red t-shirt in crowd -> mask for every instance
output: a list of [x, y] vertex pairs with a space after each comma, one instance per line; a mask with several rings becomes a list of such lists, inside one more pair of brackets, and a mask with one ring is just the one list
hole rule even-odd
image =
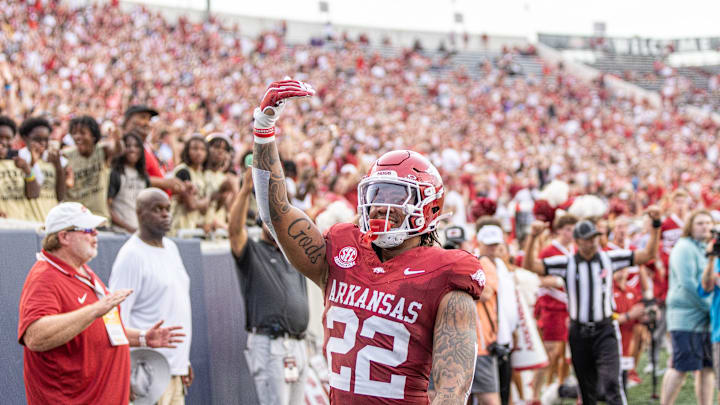
[[[20, 300], [18, 331], [18, 341], [24, 348], [24, 378], [28, 405], [67, 404], [125, 404], [129, 403], [130, 383], [130, 358], [128, 345], [112, 346], [102, 318], [97, 318], [86, 329], [63, 345], [44, 352], [34, 352], [24, 346], [24, 337], [26, 330], [32, 323], [45, 316], [67, 313], [97, 302], [98, 298], [94, 290], [75, 277], [82, 277], [71, 267], [56, 257], [43, 251], [47, 260], [38, 260], [31, 269], [24, 284]], [[106, 287], [90, 268], [85, 266], [90, 278], [84, 278], [93, 285], [97, 281], [105, 292], [109, 293]]]
[[661, 278], [658, 271], [655, 270], [654, 266], [648, 266], [653, 272], [654, 294], [657, 299], [664, 302], [669, 288], [669, 258], [671, 250], [682, 235], [682, 229], [685, 223], [674, 214], [665, 218], [661, 226], [661, 241], [660, 256], [665, 269], [665, 276]]
[[157, 159], [150, 149], [145, 145], [144, 149], [146, 168], [149, 177], [158, 177], [163, 178], [165, 174], [161, 168]]
[[[616, 306], [617, 313], [622, 314], [627, 312], [636, 304], [641, 301], [642, 295], [633, 289], [629, 288], [623, 291], [615, 284], [613, 293]], [[620, 329], [622, 341], [622, 351], [621, 355], [625, 357], [630, 356], [629, 350], [633, 335], [633, 328], [639, 322], [636, 320], [631, 320], [620, 325]]]
[[478, 299], [484, 287], [485, 275], [478, 260], [464, 250], [445, 250], [435, 247], [417, 247], [382, 263], [357, 226], [350, 224], [337, 224], [327, 232], [325, 257], [329, 266], [329, 273], [325, 295], [326, 308], [323, 317], [325, 332], [324, 347], [330, 370], [330, 401], [339, 404], [429, 404], [427, 392], [432, 361], [434, 328], [439, 304], [445, 294], [453, 290], [461, 290]]
[[[628, 289], [632, 289], [634, 293], [641, 297], [642, 295], [642, 286], [640, 282], [640, 270], [639, 266], [632, 266], [627, 268], [628, 276], [627, 274], [626, 286]], [[607, 246], [602, 250], [607, 251], [623, 249], [626, 249], [634, 251], [638, 249], [636, 246], [626, 241], [622, 247], [610, 241]]]

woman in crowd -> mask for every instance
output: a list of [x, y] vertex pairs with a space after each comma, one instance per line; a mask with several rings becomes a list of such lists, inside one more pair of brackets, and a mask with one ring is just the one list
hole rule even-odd
[[205, 230], [207, 234], [218, 229], [227, 229], [229, 207], [232, 201], [232, 197], [237, 188], [238, 181], [236, 176], [232, 172], [232, 164], [234, 152], [230, 138], [225, 133], [213, 133], [207, 136], [208, 149], [209, 153], [206, 165], [207, 194], [212, 198], [208, 209], [205, 215]]
[[146, 171], [142, 142], [139, 136], [133, 133], [129, 133], [123, 136], [124, 152], [113, 161], [108, 188], [107, 203], [110, 209], [110, 214], [112, 221], [112, 229], [118, 232], [134, 233], [138, 226], [136, 211], [136, 199], [138, 194], [150, 185], [148, 175]]
[[201, 227], [205, 224], [205, 215], [210, 204], [207, 191], [207, 182], [205, 174], [205, 166], [208, 155], [208, 147], [203, 137], [199, 134], [192, 135], [185, 145], [181, 154], [182, 163], [176, 166], [173, 172], [175, 176], [186, 184], [183, 192], [173, 195], [171, 212], [173, 220], [171, 232], [176, 236], [180, 230], [195, 229]]

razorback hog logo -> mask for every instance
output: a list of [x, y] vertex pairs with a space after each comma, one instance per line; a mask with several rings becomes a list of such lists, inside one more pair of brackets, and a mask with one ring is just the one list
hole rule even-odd
[[484, 289], [486, 282], [485, 275], [482, 269], [478, 269], [472, 276], [471, 274], [471, 279], [476, 281], [482, 289], [483, 287]]
[[339, 267], [345, 268], [349, 268], [355, 266], [357, 257], [357, 250], [353, 247], [349, 246], [341, 249], [337, 256], [333, 257], [335, 262]]

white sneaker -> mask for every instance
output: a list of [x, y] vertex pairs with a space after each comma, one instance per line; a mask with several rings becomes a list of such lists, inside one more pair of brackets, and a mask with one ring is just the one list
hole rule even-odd
[[[662, 375], [665, 373], [666, 369], [656, 366], [655, 375], [658, 376]], [[652, 364], [647, 364], [643, 370], [643, 373], [647, 374], [651, 374], [652, 372]]]
[[552, 405], [556, 403], [559, 398], [558, 387], [559, 389], [559, 383], [556, 382], [551, 384], [546, 388], [542, 394], [541, 399], [541, 403], [544, 405]]

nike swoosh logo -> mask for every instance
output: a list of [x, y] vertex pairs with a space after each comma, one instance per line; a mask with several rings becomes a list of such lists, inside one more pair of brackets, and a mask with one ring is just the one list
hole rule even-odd
[[81, 305], [82, 304], [85, 302], [87, 295], [87, 293], [85, 293], [82, 297], [78, 297], [78, 301]]
[[411, 275], [420, 274], [425, 272], [425, 270], [411, 270], [410, 268], [406, 268], [403, 273], [407, 276]]

